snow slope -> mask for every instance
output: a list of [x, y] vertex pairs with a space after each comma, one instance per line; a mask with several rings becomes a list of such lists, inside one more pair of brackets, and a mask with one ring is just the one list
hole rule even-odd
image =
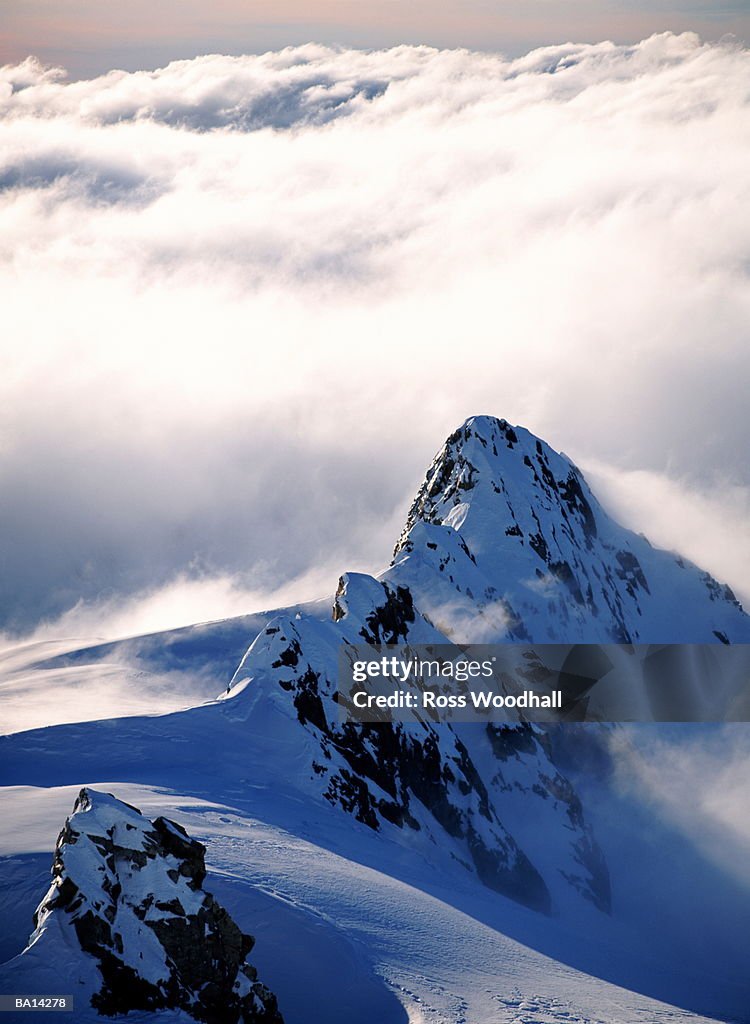
[[211, 699], [228, 681], [247, 647], [248, 637], [256, 634], [273, 613], [261, 613], [221, 621], [193, 625], [164, 633], [135, 637], [114, 642], [74, 639], [21, 644], [0, 650], [0, 734], [73, 721], [83, 721], [134, 714], [161, 713], [190, 707], [205, 699]]
[[[508, 937], [504, 932], [534, 925], [535, 915], [501, 899], [491, 906], [478, 886], [455, 884], [449, 874], [408, 864], [396, 848], [364, 827], [353, 828], [331, 815], [325, 846], [308, 838], [314, 823], [296, 823], [291, 829], [272, 820], [281, 817], [274, 793], [259, 794], [252, 814], [233, 805], [187, 800], [181, 795], [140, 786], [106, 783], [117, 796], [174, 819], [208, 846], [209, 886], [243, 928], [253, 922], [257, 943], [252, 956], [264, 979], [276, 993], [288, 1024], [326, 1020], [328, 1024], [424, 1021], [446, 1024], [471, 1021], [540, 1024], [551, 1022], [698, 1022], [708, 1019], [638, 995], [571, 968]], [[44, 821], [54, 805], [64, 815], [75, 795], [74, 787], [36, 790], [23, 787], [2, 794], [2, 817], [19, 815]], [[18, 854], [30, 841], [18, 838], [4, 843], [4, 854]], [[32, 846], [51, 848], [49, 832], [32, 840]], [[561, 951], [569, 937], [561, 929], [554, 937]], [[286, 807], [287, 823], [301, 812]], [[38, 799], [44, 811], [32, 809]], [[7, 972], [0, 983], [7, 988]]]

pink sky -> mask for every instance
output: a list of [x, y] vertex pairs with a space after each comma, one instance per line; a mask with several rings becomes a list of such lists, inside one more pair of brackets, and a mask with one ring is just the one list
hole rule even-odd
[[379, 0], [375, 3], [359, 0], [217, 0], [209, 5], [192, 0], [131, 0], [125, 5], [109, 0], [53, 0], [0, 0], [0, 63], [17, 62], [32, 53], [44, 61], [64, 65], [75, 76], [87, 76], [119, 66], [129, 70], [158, 66], [175, 59], [207, 52], [252, 53], [312, 40], [361, 47], [383, 47], [405, 42], [447, 47], [459, 46], [518, 54], [539, 45], [570, 40], [633, 42], [662, 30], [693, 30], [710, 40], [731, 32], [745, 40], [750, 38], [750, 6], [746, 0], [720, 4], [711, 0], [495, 0]]

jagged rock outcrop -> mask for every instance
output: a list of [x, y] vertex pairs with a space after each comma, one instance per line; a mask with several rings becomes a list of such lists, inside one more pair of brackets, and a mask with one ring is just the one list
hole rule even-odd
[[65, 934], [67, 947], [80, 947], [80, 965], [92, 1007], [101, 1015], [110, 1017], [134, 1011], [177, 1009], [206, 1024], [282, 1024], [274, 995], [258, 981], [256, 971], [246, 960], [255, 940], [242, 932], [224, 908], [202, 887], [206, 874], [203, 845], [189, 837], [181, 826], [161, 816], [151, 821], [135, 808], [108, 794], [85, 788], [81, 791], [57, 841], [52, 871], [54, 880], [36, 912], [29, 948], [37, 954], [49, 942], [51, 958], [55, 956], [55, 939]]
[[[446, 638], [415, 609], [408, 590], [359, 574], [347, 574], [339, 583], [331, 621], [325, 622], [303, 615], [273, 620], [248, 650], [224, 699], [224, 712], [231, 717], [254, 722], [257, 729], [270, 716], [269, 727], [284, 745], [294, 746], [311, 783], [326, 800], [373, 830], [400, 829], [404, 835], [416, 833], [427, 851], [434, 844], [449, 849], [455, 861], [472, 871], [489, 887], [530, 908], [549, 914], [556, 906], [553, 891], [561, 880], [603, 910], [609, 910], [610, 897], [607, 870], [572, 788], [555, 767], [550, 748], [534, 736], [503, 765], [498, 762], [485, 731], [471, 726], [465, 729], [427, 722], [360, 724], [341, 720], [337, 689], [338, 658], [342, 644], [447, 643]], [[557, 875], [545, 878], [513, 831], [516, 818], [528, 819], [528, 803], [538, 809], [540, 829], [556, 856]]]

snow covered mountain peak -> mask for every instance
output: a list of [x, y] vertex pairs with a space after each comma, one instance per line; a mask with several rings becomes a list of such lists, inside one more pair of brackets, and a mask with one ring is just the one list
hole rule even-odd
[[547, 517], [554, 515], [563, 522], [571, 518], [579, 528], [585, 541], [596, 535], [596, 523], [592, 507], [596, 502], [579, 472], [571, 462], [525, 429], [511, 426], [503, 419], [487, 416], [477, 416], [469, 419], [450, 435], [428, 470], [427, 475], [410, 508], [405, 529], [396, 548], [397, 555], [413, 526], [419, 520], [448, 526], [476, 534], [475, 519], [492, 515], [507, 523], [510, 538], [521, 536], [513, 527], [518, 526], [514, 504], [522, 513], [528, 505]]
[[[342, 643], [447, 643], [444, 637], [412, 607], [408, 590], [352, 572], [341, 579], [332, 619], [281, 615], [271, 620], [249, 648], [218, 706], [226, 720], [246, 726], [255, 753], [284, 751], [285, 763], [294, 765], [298, 785], [304, 785], [307, 800], [321, 799], [353, 816], [361, 824], [441, 864], [444, 856], [477, 876], [489, 888], [529, 908], [551, 914], [570, 901], [584, 901], [607, 913], [611, 905], [607, 867], [569, 782], [560, 772], [543, 737], [529, 726], [522, 734], [504, 727], [459, 731], [435, 727], [431, 722], [358, 724], [340, 720], [337, 687], [338, 657]], [[514, 836], [528, 816], [529, 803], [538, 808], [539, 821], [544, 821], [542, 853], [538, 838], [530, 837], [528, 851]]]
[[[617, 524], [600, 505], [580, 471], [569, 459], [526, 430], [490, 416], [471, 417], [451, 435], [433, 461], [411, 507], [387, 579], [409, 587], [416, 605], [434, 621], [436, 608], [443, 632], [451, 617], [445, 610], [455, 605], [460, 611], [456, 638], [478, 641], [529, 640], [537, 642], [653, 642], [658, 643], [750, 641], [750, 623], [730, 589], [682, 558], [653, 548], [646, 539]], [[468, 606], [469, 618], [480, 630], [467, 637], [463, 628]]]
[[[331, 615], [305, 611], [273, 617], [248, 649], [219, 705], [230, 721], [247, 723], [256, 747], [273, 737], [273, 747], [288, 751], [314, 795], [354, 816], [362, 824], [432, 855], [430, 848], [449, 847], [453, 856], [491, 888], [528, 907], [553, 914], [568, 901], [582, 898], [606, 913], [610, 905], [607, 866], [579, 806], [578, 797], [537, 730], [489, 726], [485, 730], [381, 723], [361, 726], [341, 719], [336, 689], [342, 644], [424, 644], [529, 641], [537, 643], [725, 642], [750, 639], [750, 622], [730, 593], [707, 574], [615, 523], [598, 503], [575, 464], [526, 430], [491, 417], [474, 417], [452, 434], [436, 457], [414, 502], [391, 566], [378, 577], [346, 572], [339, 580]], [[531, 807], [549, 826], [527, 834], [524, 825]]]

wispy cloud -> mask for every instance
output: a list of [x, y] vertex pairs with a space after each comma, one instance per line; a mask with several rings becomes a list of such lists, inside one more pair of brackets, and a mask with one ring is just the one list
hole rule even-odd
[[589, 482], [602, 502], [621, 522], [646, 532], [650, 542], [669, 550], [679, 550], [701, 566], [710, 566], [714, 575], [723, 580], [733, 580], [746, 610], [750, 610], [750, 534], [746, 528], [750, 518], [750, 486], [722, 473], [704, 475], [704, 479], [648, 470], [625, 469], [592, 461], [584, 464], [583, 468]]
[[742, 724], [728, 724], [709, 729], [703, 726], [662, 728], [658, 736], [654, 730], [633, 729], [613, 734], [612, 743], [620, 787], [656, 807], [665, 820], [676, 826], [705, 856], [745, 884], [750, 884], [750, 825], [746, 811], [750, 803], [750, 736]]

